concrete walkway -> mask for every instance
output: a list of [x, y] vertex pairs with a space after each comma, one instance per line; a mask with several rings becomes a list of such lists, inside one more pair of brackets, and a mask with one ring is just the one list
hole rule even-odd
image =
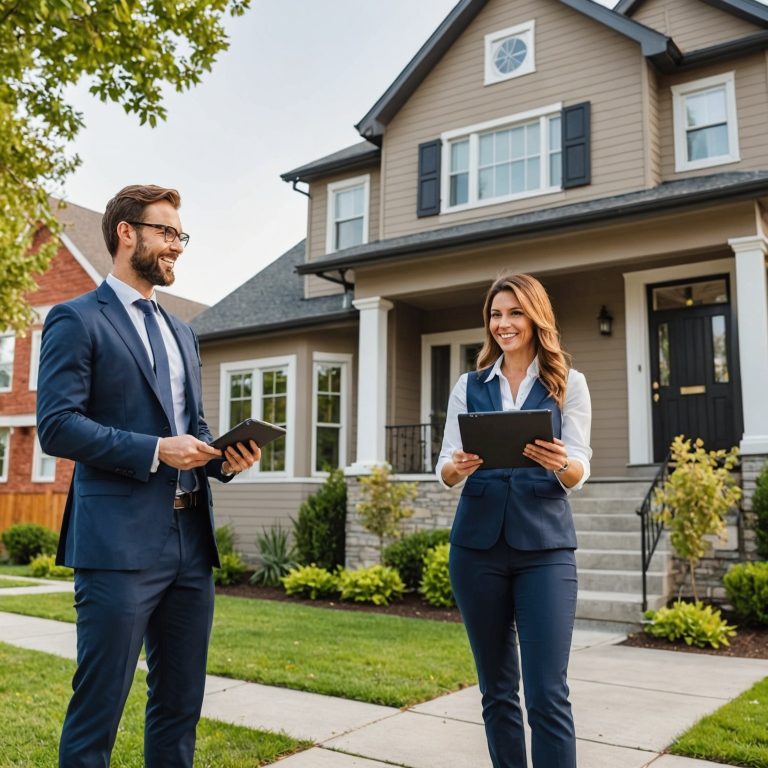
[[[623, 637], [594, 631], [576, 630], [569, 676], [578, 740], [579, 766], [592, 768], [722, 768], [721, 764], [661, 754], [676, 735], [768, 675], [768, 661], [633, 648], [616, 645]], [[481, 717], [480, 695], [476, 686], [403, 710], [211, 676], [207, 680], [203, 716], [251, 727], [279, 731], [315, 742], [315, 747], [279, 762], [281, 768], [389, 768], [393, 765], [409, 768], [490, 768]], [[75, 658], [75, 627], [71, 624], [0, 612], [0, 642]], [[40, 587], [28, 587], [25, 591], [39, 593]], [[0, 590], [0, 595], [12, 593], [10, 588]]]

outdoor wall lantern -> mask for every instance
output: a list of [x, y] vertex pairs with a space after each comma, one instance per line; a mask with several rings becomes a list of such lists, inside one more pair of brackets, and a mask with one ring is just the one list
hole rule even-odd
[[602, 336], [612, 336], [612, 326], [613, 318], [608, 311], [605, 305], [602, 305], [600, 312], [597, 318], [598, 320], [599, 331]]

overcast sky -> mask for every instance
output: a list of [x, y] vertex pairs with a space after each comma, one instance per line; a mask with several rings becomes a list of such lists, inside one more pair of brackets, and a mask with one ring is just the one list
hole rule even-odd
[[200, 86], [183, 94], [168, 94], [169, 120], [152, 130], [114, 105], [103, 105], [81, 88], [73, 93], [75, 103], [85, 116], [86, 125], [74, 146], [84, 163], [66, 184], [65, 197], [74, 203], [102, 212], [108, 199], [125, 184], [152, 183], [179, 188], [182, 195], [181, 223], [192, 239], [178, 268], [173, 292], [212, 305], [305, 237], [307, 200], [279, 178], [281, 173], [362, 140], [354, 128], [452, 8], [457, 0], [255, 0], [246, 16], [227, 22], [232, 44]]

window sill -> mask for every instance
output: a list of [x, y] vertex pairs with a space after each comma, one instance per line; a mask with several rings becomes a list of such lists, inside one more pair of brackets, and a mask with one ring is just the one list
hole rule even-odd
[[446, 215], [498, 205], [541, 197], [553, 196], [559, 194], [564, 200], [565, 192], [561, 187], [554, 188], [554, 187], [509, 196], [502, 198], [496, 198], [469, 203], [458, 206], [449, 207], [442, 211], [440, 215]]

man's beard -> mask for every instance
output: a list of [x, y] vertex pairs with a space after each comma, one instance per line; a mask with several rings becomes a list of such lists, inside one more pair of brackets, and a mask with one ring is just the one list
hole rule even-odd
[[131, 257], [130, 263], [135, 273], [150, 283], [155, 286], [167, 286], [172, 284], [175, 280], [175, 275], [172, 270], [166, 272], [161, 269], [157, 256], [153, 256], [148, 252], [144, 242], [143, 237], [139, 234], [137, 238], [137, 245], [135, 250]]

